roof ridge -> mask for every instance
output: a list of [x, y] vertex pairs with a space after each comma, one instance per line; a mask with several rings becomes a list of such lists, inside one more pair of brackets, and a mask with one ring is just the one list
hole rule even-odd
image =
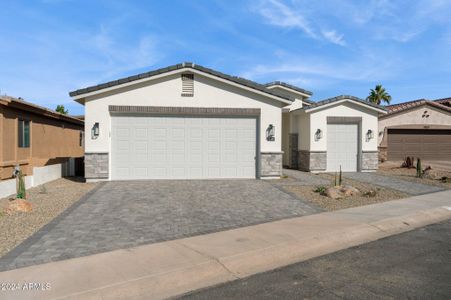
[[330, 103], [331, 103], [342, 100], [351, 100], [356, 101], [369, 106], [385, 111], [387, 111], [388, 110], [384, 107], [355, 96], [349, 95], [341, 95], [329, 98], [316, 102], [314, 102], [310, 105], [301, 109], [306, 110], [324, 105]]
[[277, 85], [278, 85], [292, 89], [299, 92], [307, 94], [310, 96], [314, 95], [313, 94], [313, 92], [306, 90], [295, 85], [291, 84], [282, 81], [276, 80], [278, 81], [274, 81], [263, 84], [266, 87]]
[[72, 97], [107, 88], [138, 80], [152, 77], [156, 75], [163, 74], [172, 71], [189, 68], [222, 78], [242, 85], [285, 100], [293, 101], [295, 100], [291, 97], [279, 94], [272, 91], [261, 84], [251, 80], [226, 74], [191, 62], [185, 62], [162, 68], [157, 69], [135, 75], [122, 78], [76, 90], [69, 92], [69, 95]]

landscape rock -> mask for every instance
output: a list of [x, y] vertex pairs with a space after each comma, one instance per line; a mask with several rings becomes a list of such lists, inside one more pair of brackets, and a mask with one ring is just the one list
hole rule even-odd
[[366, 191], [363, 195], [369, 197], [375, 197], [377, 194], [378, 193], [374, 190], [368, 190], [370, 191]]
[[23, 199], [14, 199], [8, 203], [8, 205], [6, 209], [6, 212], [9, 214], [16, 211], [23, 212], [31, 212], [32, 210], [32, 206], [31, 202], [28, 201]]
[[428, 179], [435, 180], [441, 179], [442, 176], [439, 175], [437, 171], [432, 170], [431, 168], [426, 168], [424, 172], [422, 178]]
[[340, 199], [344, 197], [344, 195], [341, 191], [339, 187], [330, 187], [326, 189], [325, 195], [330, 198], [335, 199]]
[[346, 185], [341, 188], [341, 192], [346, 196], [352, 196], [360, 194], [360, 191], [356, 188], [352, 186]]

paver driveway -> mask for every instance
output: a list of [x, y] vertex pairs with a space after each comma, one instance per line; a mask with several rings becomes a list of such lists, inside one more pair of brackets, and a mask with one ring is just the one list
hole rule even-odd
[[148, 181], [108, 182], [100, 186], [24, 242], [0, 259], [0, 271], [36, 264], [88, 255], [96, 253], [161, 241], [179, 238], [254, 224], [315, 213], [317, 210], [304, 202], [276, 187], [272, 183], [261, 180], [191, 180], [189, 181]]

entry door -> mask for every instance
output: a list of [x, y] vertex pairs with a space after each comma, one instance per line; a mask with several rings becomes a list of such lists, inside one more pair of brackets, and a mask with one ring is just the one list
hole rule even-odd
[[256, 178], [256, 118], [222, 118], [155, 116], [112, 116], [112, 180], [142, 179], [203, 179], [226, 178]]
[[358, 165], [358, 124], [328, 124], [327, 137], [327, 171], [332, 172], [339, 171], [341, 165], [342, 171], [350, 172], [351, 171], [357, 171]]

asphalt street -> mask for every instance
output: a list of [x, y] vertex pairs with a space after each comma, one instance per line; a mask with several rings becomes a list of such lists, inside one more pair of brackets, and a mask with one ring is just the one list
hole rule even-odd
[[451, 299], [451, 220], [442, 223], [432, 225], [412, 231], [334, 253], [265, 273], [202, 290], [185, 295], [180, 299]]

